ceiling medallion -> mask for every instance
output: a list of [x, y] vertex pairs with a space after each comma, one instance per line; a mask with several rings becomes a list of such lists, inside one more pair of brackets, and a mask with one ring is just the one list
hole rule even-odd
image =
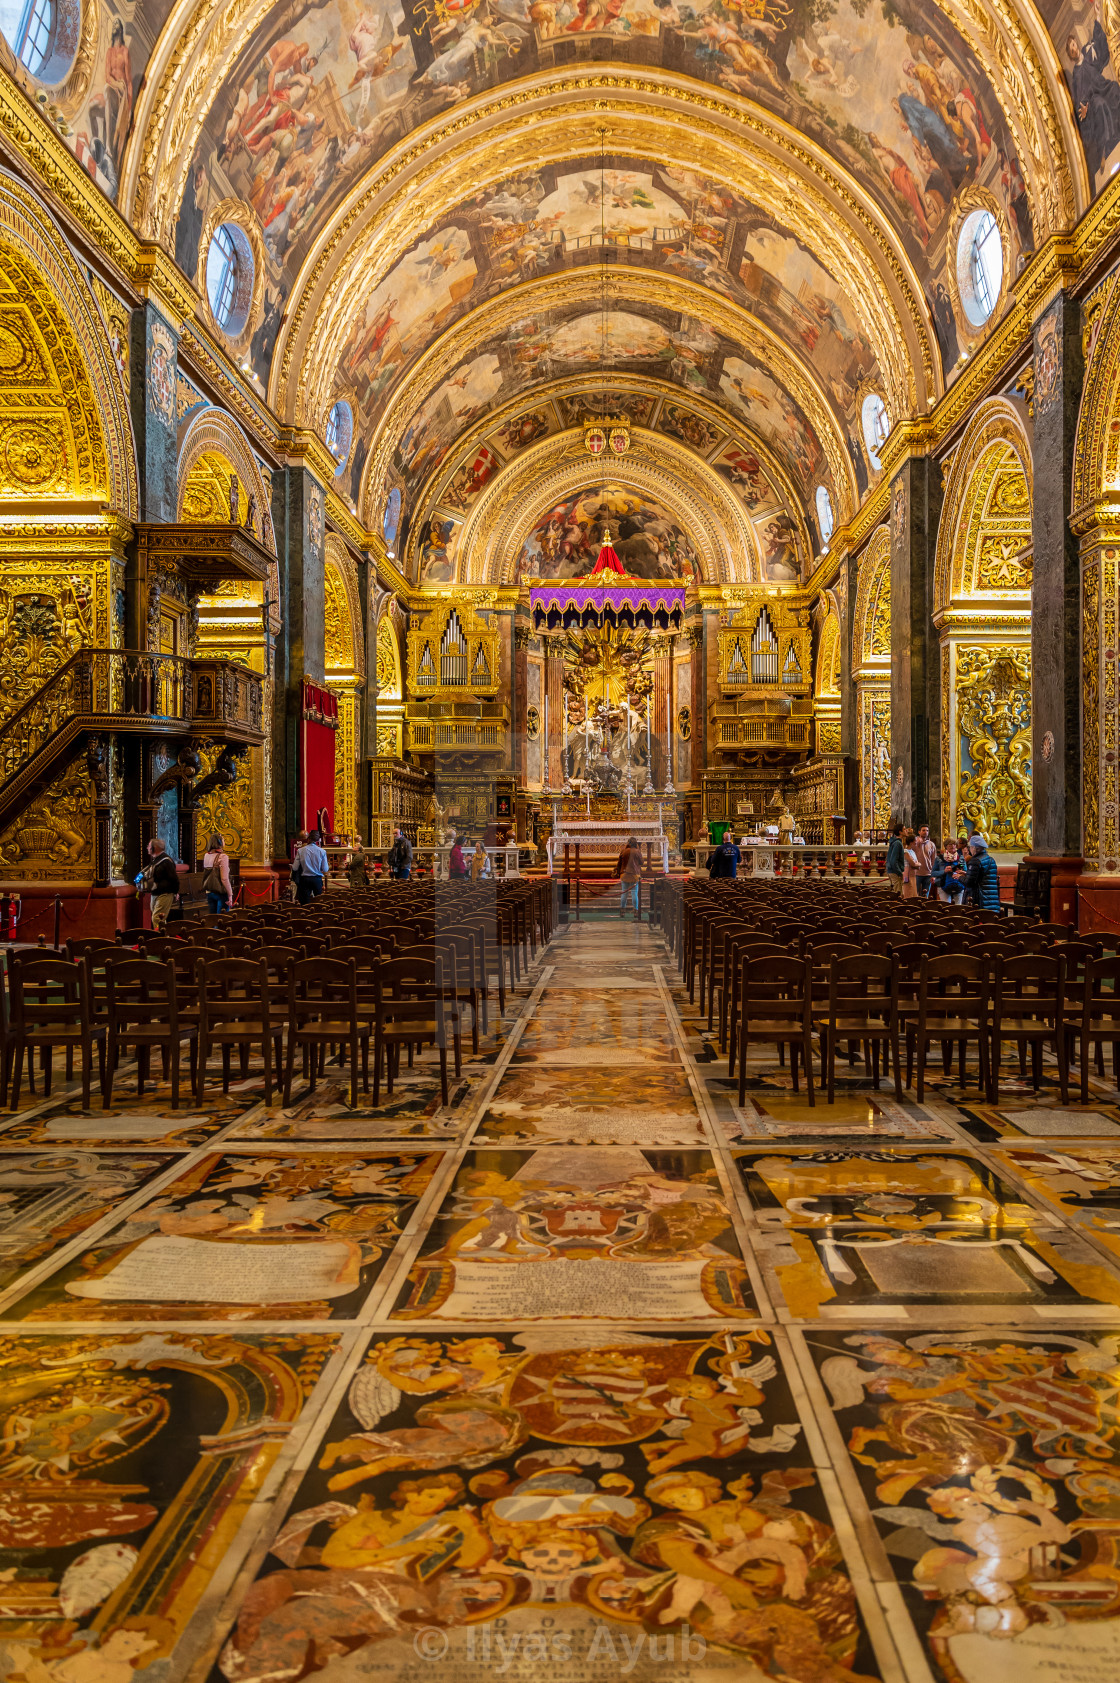
[[622, 456], [629, 450], [631, 442], [629, 416], [623, 414], [601, 417], [584, 416], [584, 447], [592, 457], [602, 456], [607, 449], [615, 456]]

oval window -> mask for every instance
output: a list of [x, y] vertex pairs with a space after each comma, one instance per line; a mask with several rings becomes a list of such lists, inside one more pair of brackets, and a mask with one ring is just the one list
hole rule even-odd
[[880, 452], [891, 430], [891, 421], [883, 399], [877, 393], [871, 392], [864, 398], [861, 414], [863, 433], [870, 463], [877, 470], [881, 467]]
[[353, 432], [353, 416], [350, 404], [343, 400], [338, 400], [333, 405], [328, 415], [325, 434], [327, 446], [339, 465], [337, 472], [341, 472], [349, 456]]
[[81, 31], [81, 18], [79, 0], [0, 0], [0, 29], [19, 61], [33, 77], [49, 85], [56, 85], [64, 79], [73, 64]]
[[993, 314], [1000, 296], [1004, 273], [1003, 243], [998, 223], [989, 209], [979, 209], [971, 213], [962, 223], [957, 243], [957, 277], [962, 308], [969, 323], [976, 328], [983, 326]]
[[827, 550], [834, 528], [834, 515], [829, 493], [825, 485], [819, 485], [816, 490], [815, 499], [818, 522], [822, 540], [822, 549]]
[[232, 223], [222, 223], [215, 230], [208, 249], [205, 274], [207, 295], [214, 321], [223, 332], [233, 338], [238, 337], [247, 325], [251, 305], [255, 264], [251, 245], [244, 231]]

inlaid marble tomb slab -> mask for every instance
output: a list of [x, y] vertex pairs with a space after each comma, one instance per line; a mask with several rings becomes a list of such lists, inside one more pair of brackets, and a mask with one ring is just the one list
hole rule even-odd
[[1061, 1222], [1025, 1202], [1020, 1192], [979, 1158], [963, 1153], [837, 1147], [831, 1150], [764, 1153], [735, 1152], [736, 1164], [757, 1214], [760, 1253], [776, 1276], [791, 1314], [811, 1318], [861, 1305], [1036, 1305], [1046, 1314], [1085, 1298], [1096, 1304], [1120, 1303], [1120, 1273], [1105, 1266], [1098, 1253]]
[[198, 1146], [259, 1104], [263, 1091], [250, 1082], [246, 1090], [223, 1095], [219, 1085], [208, 1086], [204, 1108], [196, 1108], [187, 1080], [183, 1083], [178, 1111], [172, 1110], [169, 1088], [139, 1097], [126, 1089], [114, 1091], [114, 1102], [108, 1110], [102, 1110], [100, 1096], [94, 1091], [90, 1110], [82, 1111], [80, 1092], [27, 1118], [17, 1114], [8, 1125], [0, 1112], [0, 1152], [13, 1148], [25, 1150], [30, 1146], [55, 1146], [152, 1150], [156, 1148], [187, 1149]]
[[789, 1145], [809, 1145], [830, 1140], [857, 1139], [888, 1143], [923, 1143], [933, 1140], [956, 1143], [957, 1136], [948, 1124], [935, 1118], [926, 1108], [896, 1102], [889, 1091], [875, 1091], [869, 1083], [838, 1086], [832, 1106], [820, 1101], [810, 1108], [804, 1089], [798, 1094], [779, 1088], [773, 1083], [749, 1081], [744, 1106], [737, 1104], [737, 1081], [706, 1075], [706, 1085], [721, 1114], [721, 1125], [729, 1141], [782, 1141]]
[[8, 1287], [18, 1275], [97, 1222], [177, 1160], [174, 1154], [112, 1153], [58, 1150], [48, 1153], [0, 1153], [0, 1290]]
[[138, 1670], [158, 1678], [227, 1553], [338, 1341], [331, 1335], [106, 1331], [78, 1335], [0, 1334], [0, 1675], [61, 1683], [80, 1677], [114, 1683]]
[[515, 1143], [580, 1142], [701, 1145], [704, 1139], [690, 1082], [680, 1059], [643, 1064], [640, 1073], [618, 1055], [610, 1065], [509, 1065], [485, 1112], [477, 1137]]
[[1061, 1106], [1056, 1086], [1052, 1094], [1047, 1094], [1044, 1102], [1032, 1102], [1029, 1094], [1004, 1096], [999, 1107], [982, 1104], [969, 1097], [961, 1102], [954, 1113], [961, 1126], [982, 1144], [1043, 1139], [1113, 1140], [1120, 1144], [1120, 1106], [1090, 1094], [1090, 1104]]
[[443, 1142], [455, 1141], [464, 1131], [470, 1111], [472, 1085], [465, 1075], [458, 1083], [451, 1074], [448, 1107], [443, 1105], [438, 1073], [425, 1070], [419, 1075], [402, 1069], [402, 1080], [394, 1082], [394, 1094], [390, 1096], [383, 1082], [378, 1106], [372, 1106], [371, 1095], [360, 1092], [358, 1109], [349, 1108], [349, 1080], [320, 1082], [314, 1091], [295, 1096], [290, 1107], [259, 1108], [232, 1129], [229, 1137], [242, 1140], [324, 1142], [373, 1142], [391, 1139]]
[[1024, 1178], [1036, 1196], [1054, 1205], [1064, 1218], [1092, 1234], [1104, 1247], [1120, 1258], [1120, 1148], [1075, 1144], [1031, 1148], [1017, 1147], [993, 1153], [994, 1157]]
[[156, 1197], [8, 1309], [8, 1319], [39, 1321], [323, 1320], [353, 1316], [363, 1302], [441, 1161], [440, 1153], [361, 1154], [322, 1151], [263, 1154], [212, 1153], [199, 1158]]
[[805, 1336], [885, 1552], [938, 1683], [1104, 1683], [1120, 1674], [1120, 1416], [1117, 1411], [1119, 1320], [1107, 1331], [927, 1331], [911, 1335], [815, 1329]]
[[527, 1150], [469, 1150], [428, 1230], [392, 1317], [480, 1323], [579, 1317], [630, 1321], [705, 1320], [752, 1313], [754, 1304], [727, 1202], [710, 1151], [563, 1145]]
[[639, 1683], [669, 1677], [687, 1683], [766, 1677], [789, 1683], [859, 1683], [879, 1675], [773, 1335], [764, 1329], [683, 1336], [535, 1328], [484, 1337], [426, 1332], [374, 1338], [245, 1596], [212, 1674], [215, 1683], [298, 1676], [412, 1680], [432, 1672], [473, 1683], [504, 1676], [581, 1683], [623, 1675]]

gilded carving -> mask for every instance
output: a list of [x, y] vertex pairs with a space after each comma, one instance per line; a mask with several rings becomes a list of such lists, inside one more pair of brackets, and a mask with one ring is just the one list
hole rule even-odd
[[383, 616], [379, 622], [377, 634], [376, 679], [378, 699], [401, 700], [402, 696], [399, 651], [387, 616]]
[[890, 539], [887, 527], [880, 527], [860, 559], [857, 582], [853, 642], [853, 668], [857, 671], [870, 664], [881, 665], [890, 658], [891, 646], [890, 607]]
[[934, 565], [934, 619], [938, 622], [953, 603], [965, 601], [976, 589], [1001, 593], [1030, 590], [1030, 560], [1022, 553], [1030, 545], [1033, 474], [1030, 446], [1019, 410], [1005, 398], [994, 398], [982, 405], [968, 424], [947, 476]]
[[[253, 768], [251, 758], [243, 761], [236, 780], [211, 787], [197, 802], [197, 834], [200, 851], [211, 832], [223, 835], [226, 850], [232, 858], [246, 860], [254, 858], [253, 787]], [[229, 753], [223, 745], [212, 745], [201, 749], [202, 762], [199, 783], [213, 774], [223, 753]]]
[[90, 880], [93, 872], [93, 792], [84, 760], [77, 761], [49, 786], [45, 793], [0, 834], [0, 870], [26, 881], [59, 880]]
[[956, 668], [956, 715], [960, 746], [960, 768], [953, 820], [959, 830], [969, 825], [981, 831], [994, 849], [1030, 850], [1032, 812], [1030, 650], [1027, 645], [987, 647], [969, 646], [958, 649]]

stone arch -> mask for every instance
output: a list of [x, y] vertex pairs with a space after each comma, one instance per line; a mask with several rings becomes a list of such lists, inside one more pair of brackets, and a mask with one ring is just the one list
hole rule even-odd
[[[239, 521], [247, 520], [251, 495], [256, 510], [255, 533], [275, 559], [277, 551], [271, 512], [271, 494], [252, 449], [234, 418], [218, 408], [206, 408], [191, 422], [180, 446], [177, 471], [177, 519], [210, 523], [228, 523], [230, 516], [229, 475], [236, 473], [239, 483]], [[268, 567], [269, 629], [274, 636], [281, 630], [279, 568], [274, 558]], [[217, 594], [240, 593], [251, 586], [232, 586]]]
[[1095, 325], [1084, 379], [1074, 449], [1074, 469], [1071, 511], [1074, 516], [1087, 512], [1101, 499], [1115, 496], [1120, 487], [1120, 271], [1117, 272]]
[[7, 307], [0, 343], [0, 367], [5, 393], [0, 409], [0, 460], [7, 490], [18, 485], [36, 502], [59, 497], [109, 503], [112, 510], [130, 520], [138, 515], [138, 486], [135, 447], [123, 374], [112, 353], [109, 334], [95, 296], [57, 228], [37, 200], [8, 173], [0, 169], [0, 295]]
[[890, 651], [890, 543], [888, 527], [882, 526], [874, 533], [859, 562], [853, 637], [853, 668], [857, 673], [866, 668], [879, 668], [889, 673]]
[[1030, 561], [1015, 558], [1029, 545], [1033, 491], [1033, 465], [1029, 439], [1019, 411], [1006, 399], [996, 398], [981, 407], [970, 422], [956, 450], [946, 484], [935, 557], [934, 612], [935, 619], [960, 598], [1030, 590]]

